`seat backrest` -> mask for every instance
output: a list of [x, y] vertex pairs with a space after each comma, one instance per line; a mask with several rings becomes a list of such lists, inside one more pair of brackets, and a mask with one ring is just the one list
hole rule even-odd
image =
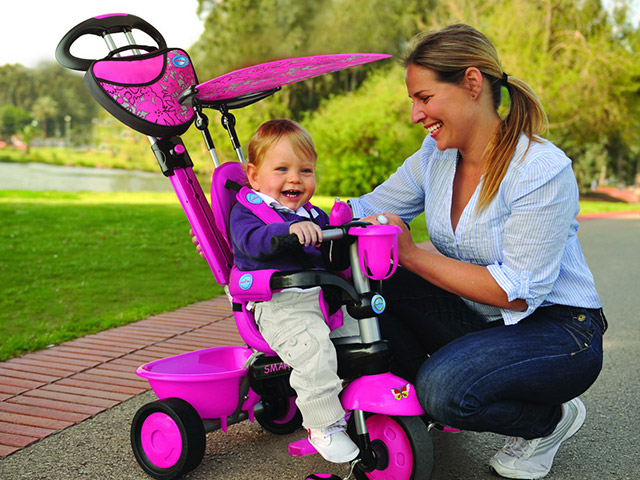
[[228, 180], [230, 180], [241, 185], [246, 185], [247, 181], [243, 166], [240, 162], [231, 161], [223, 164], [215, 168], [212, 178], [211, 193], [211, 202], [216, 224], [219, 230], [227, 240], [230, 246], [229, 225], [229, 219], [231, 211], [237, 201], [236, 198], [237, 192], [234, 190], [225, 186]]
[[[229, 232], [229, 219], [231, 211], [236, 202], [236, 191], [225, 186], [228, 179], [241, 185], [246, 185], [246, 176], [242, 165], [238, 162], [227, 162], [215, 168], [212, 178], [211, 193], [211, 206], [216, 226], [226, 242], [222, 247], [228, 249], [229, 256], [231, 257], [231, 242]], [[225, 266], [223, 273], [225, 280], [226, 285], [229, 280], [231, 269]]]
[[[229, 287], [231, 293], [241, 309], [238, 311], [234, 306], [234, 315], [239, 333], [245, 342], [252, 348], [270, 355], [276, 355], [262, 337], [255, 323], [252, 312], [247, 309], [247, 300], [269, 300], [271, 293], [268, 289], [269, 277], [275, 270], [256, 272], [249, 274], [244, 274], [233, 267], [232, 269], [225, 269], [225, 282]], [[225, 187], [228, 179], [240, 185], [246, 185], [247, 181], [243, 166], [238, 162], [227, 162], [215, 168], [212, 178], [211, 193], [211, 205], [216, 226], [226, 241], [226, 247], [231, 253], [231, 245], [229, 225], [230, 212], [237, 201], [237, 193], [234, 189]], [[250, 298], [244, 298], [236, 292], [234, 287], [240, 280], [232, 276], [241, 277], [248, 275], [252, 278], [250, 290], [246, 285], [238, 291], [246, 291]], [[252, 297], [256, 287], [262, 287], [257, 296]], [[253, 281], [253, 277], [265, 277], [260, 281]]]

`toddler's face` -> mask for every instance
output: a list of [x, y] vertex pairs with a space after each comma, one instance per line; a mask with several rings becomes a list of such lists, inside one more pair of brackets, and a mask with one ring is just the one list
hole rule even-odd
[[247, 165], [247, 176], [250, 184], [253, 189], [270, 196], [284, 206], [296, 211], [300, 207], [306, 204], [311, 198], [315, 190], [315, 161], [311, 159], [300, 158], [295, 153], [288, 138], [283, 137], [266, 152], [262, 161], [258, 167], [251, 163]]

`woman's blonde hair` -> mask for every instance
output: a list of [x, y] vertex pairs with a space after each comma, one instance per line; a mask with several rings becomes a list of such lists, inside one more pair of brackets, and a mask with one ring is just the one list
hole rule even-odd
[[277, 119], [265, 122], [258, 128], [251, 138], [248, 147], [248, 162], [253, 164], [257, 167], [259, 167], [267, 151], [278, 142], [281, 138], [286, 137], [290, 142], [294, 152], [298, 156], [302, 158], [311, 159], [315, 162], [317, 159], [317, 155], [312, 138], [309, 134], [301, 125], [294, 121], [286, 119]]
[[533, 136], [544, 131], [548, 124], [546, 114], [534, 91], [520, 79], [504, 74], [496, 49], [487, 37], [468, 25], [456, 24], [418, 37], [416, 44], [404, 60], [404, 66], [414, 65], [433, 71], [439, 81], [462, 85], [468, 67], [476, 67], [490, 83], [493, 106], [497, 110], [501, 103], [501, 87], [505, 86], [509, 95], [510, 105], [508, 115], [501, 121], [501, 126], [488, 146], [486, 168], [478, 204], [478, 211], [486, 206], [496, 194], [513, 156], [520, 136], [524, 132], [529, 139], [529, 144], [537, 139]]

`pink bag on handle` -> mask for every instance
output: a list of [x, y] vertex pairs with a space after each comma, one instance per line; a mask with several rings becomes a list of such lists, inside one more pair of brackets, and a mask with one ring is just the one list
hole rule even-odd
[[169, 137], [184, 134], [196, 117], [193, 108], [182, 105], [178, 102], [179, 95], [190, 86], [197, 84], [196, 74], [188, 54], [184, 50], [167, 48], [144, 54], [119, 57], [111, 57], [93, 62], [85, 74], [85, 83], [89, 91], [96, 101], [117, 119], [126, 125], [143, 134], [155, 137]]

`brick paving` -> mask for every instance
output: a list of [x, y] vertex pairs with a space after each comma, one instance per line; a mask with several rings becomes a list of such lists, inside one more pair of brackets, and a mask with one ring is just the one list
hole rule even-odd
[[0, 363], [0, 459], [41, 439], [78, 423], [149, 389], [147, 381], [135, 375], [136, 367], [150, 361], [211, 346], [244, 344], [237, 332], [228, 300], [224, 296], [190, 305], [172, 312], [156, 315], [140, 321], [84, 337]]

